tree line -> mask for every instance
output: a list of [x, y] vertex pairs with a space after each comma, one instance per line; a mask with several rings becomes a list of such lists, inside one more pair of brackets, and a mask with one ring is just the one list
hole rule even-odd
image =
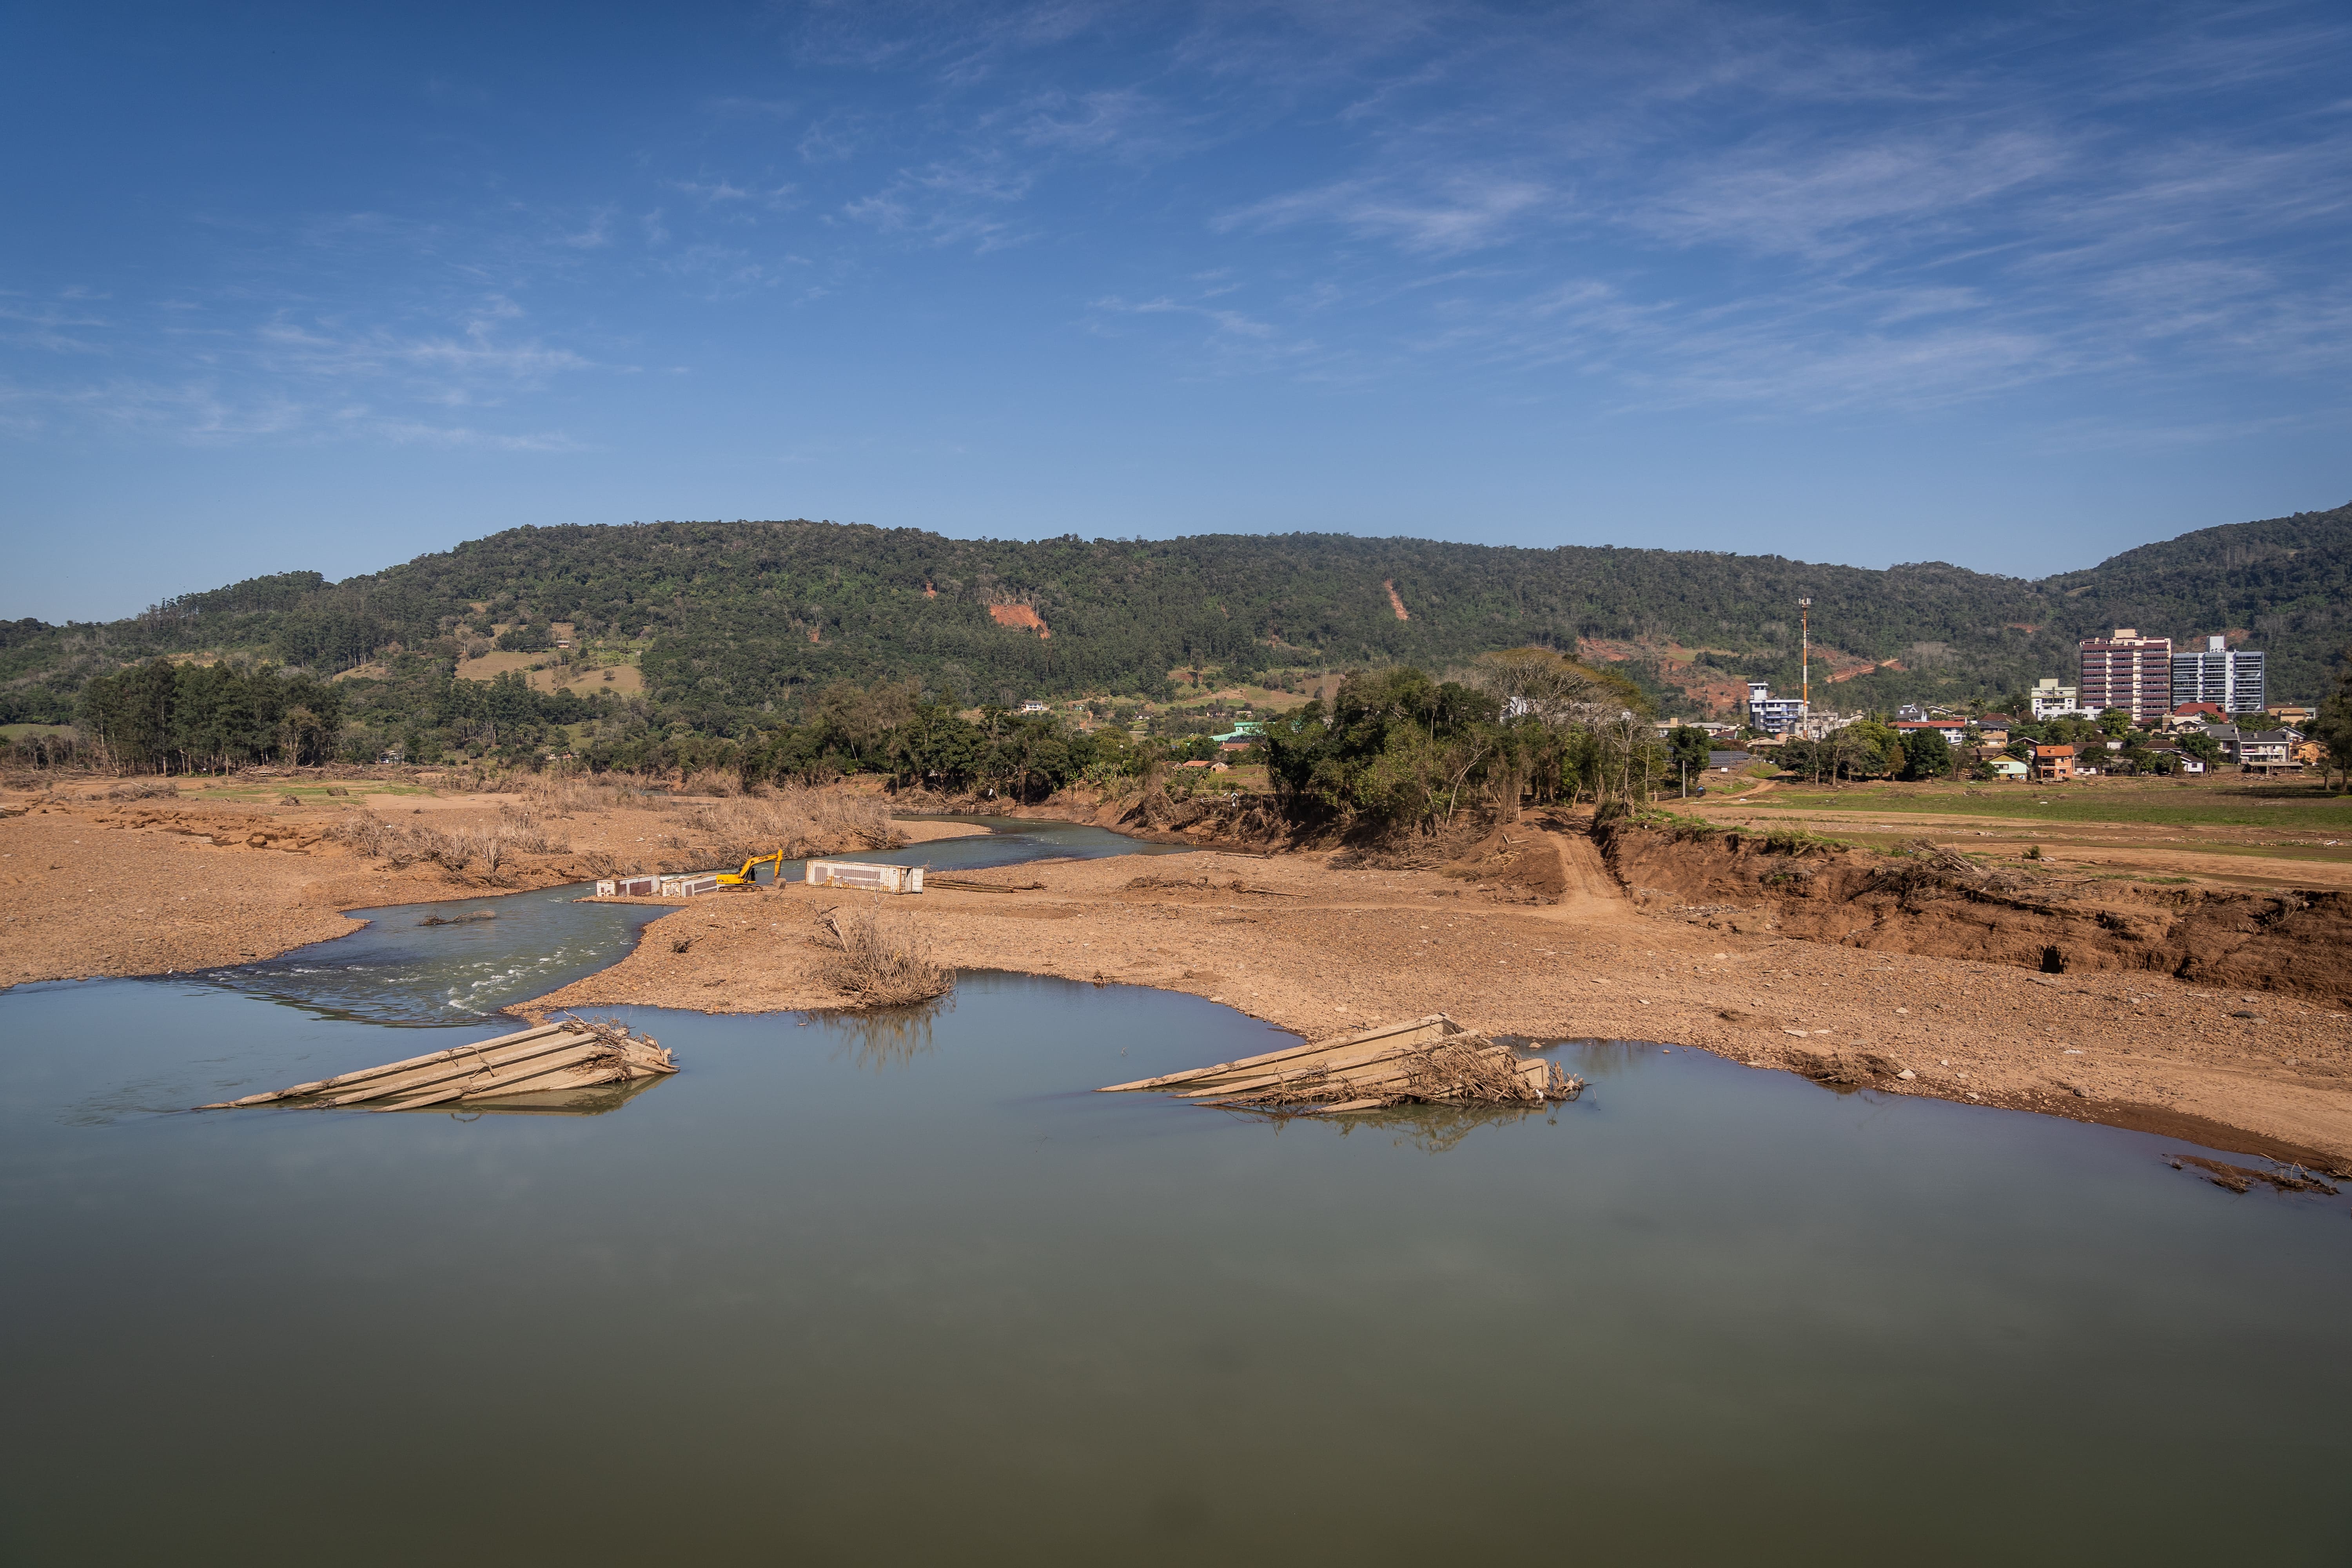
[[205, 665], [157, 658], [142, 666], [91, 679], [83, 689], [76, 722], [116, 767], [126, 771], [181, 773], [217, 772], [262, 762], [309, 766], [335, 759], [342, 723], [342, 694], [332, 684], [265, 665], [244, 668], [226, 663]]

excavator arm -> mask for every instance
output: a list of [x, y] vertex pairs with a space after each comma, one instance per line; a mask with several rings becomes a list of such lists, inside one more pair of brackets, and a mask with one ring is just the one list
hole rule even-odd
[[783, 851], [780, 849], [769, 855], [747, 859], [737, 873], [718, 873], [717, 879], [721, 887], [747, 887], [756, 885], [756, 868], [763, 864], [772, 864], [774, 879], [781, 882]]

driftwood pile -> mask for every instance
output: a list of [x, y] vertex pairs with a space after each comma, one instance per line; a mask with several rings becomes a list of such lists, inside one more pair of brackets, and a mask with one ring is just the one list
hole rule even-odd
[[197, 1109], [230, 1109], [275, 1104], [322, 1108], [357, 1106], [371, 1110], [409, 1110], [447, 1103], [560, 1092], [677, 1072], [671, 1055], [649, 1037], [633, 1036], [617, 1023], [571, 1018], [478, 1043]]
[[1099, 1092], [1163, 1089], [1213, 1107], [1302, 1114], [1327, 1114], [1371, 1110], [1409, 1102], [1535, 1104], [1576, 1099], [1584, 1083], [1547, 1060], [1522, 1057], [1441, 1013], [1324, 1042], [1305, 1045], [1202, 1068], [1107, 1087]]

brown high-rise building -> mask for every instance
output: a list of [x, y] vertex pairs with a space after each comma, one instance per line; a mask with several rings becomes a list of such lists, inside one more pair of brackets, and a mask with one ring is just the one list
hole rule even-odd
[[2171, 638], [2141, 637], [2135, 628], [2116, 628], [2111, 637], [2084, 639], [2080, 642], [2079, 705], [2096, 713], [2112, 707], [2126, 710], [2136, 723], [2153, 721], [2168, 711], [2171, 704]]

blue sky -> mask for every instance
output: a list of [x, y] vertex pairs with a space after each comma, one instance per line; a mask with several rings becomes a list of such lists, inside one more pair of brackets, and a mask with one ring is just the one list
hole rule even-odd
[[520, 523], [808, 515], [995, 537], [1328, 530], [1531, 544], [1597, 542], [1762, 552], [1870, 565], [1929, 559], [2036, 575], [2190, 529], [2352, 499], [2352, 16], [2339, 5], [2063, 7], [1073, 4], [636, 7], [14, 6], [1, 24], [0, 428], [0, 616], [112, 617], [167, 595], [290, 567], [345, 576]]

